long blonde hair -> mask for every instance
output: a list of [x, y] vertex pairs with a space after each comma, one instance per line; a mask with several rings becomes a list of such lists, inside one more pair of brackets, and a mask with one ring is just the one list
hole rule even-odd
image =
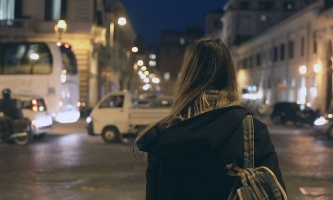
[[137, 137], [133, 147], [135, 146], [138, 140], [156, 125], [161, 125], [170, 126], [175, 120], [179, 119], [184, 120], [211, 110], [236, 105], [238, 105], [240, 101], [238, 91], [238, 87], [236, 73], [230, 50], [223, 41], [218, 39], [203, 38], [190, 43], [186, 50], [182, 66], [178, 78], [174, 87], [174, 102], [169, 115], [165, 118], [149, 126], [140, 132]]

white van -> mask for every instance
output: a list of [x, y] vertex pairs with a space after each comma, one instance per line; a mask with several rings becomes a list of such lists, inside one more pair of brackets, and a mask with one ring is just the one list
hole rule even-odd
[[17, 95], [13, 94], [12, 97], [13, 99], [17, 99], [21, 101], [22, 105], [21, 104], [21, 109], [24, 117], [29, 118], [31, 121], [31, 126], [33, 133], [34, 138], [36, 139], [40, 139], [50, 132], [52, 127], [53, 123], [51, 115], [47, 112], [47, 106], [45, 100], [41, 97], [37, 96]]
[[104, 141], [108, 143], [119, 141], [121, 139], [123, 134], [136, 134], [145, 127], [151, 124], [164, 118], [170, 113], [171, 109], [171, 104], [170, 100], [159, 100], [160, 104], [155, 104], [160, 106], [152, 106], [149, 104], [144, 107], [138, 107], [137, 101], [133, 101], [133, 97], [130, 92], [126, 91], [110, 92], [102, 98], [96, 105], [92, 110], [87, 120], [87, 127], [89, 135], [101, 135]]

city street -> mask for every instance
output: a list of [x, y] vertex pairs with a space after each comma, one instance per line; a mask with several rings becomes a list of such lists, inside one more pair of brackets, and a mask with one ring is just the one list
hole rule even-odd
[[[129, 200], [143, 200], [145, 193], [145, 162], [136, 160], [132, 154], [132, 139], [128, 143], [116, 144], [107, 144], [103, 142], [101, 137], [87, 135], [84, 128], [84, 119], [74, 124], [55, 124], [52, 132], [40, 141], [36, 141], [26, 146], [20, 146], [4, 143], [0, 143], [0, 200], [26, 199], [43, 200], [63, 199], [84, 200], [96, 199]], [[324, 138], [315, 138], [311, 136], [311, 128], [294, 129], [293, 125], [280, 126], [274, 125], [267, 119], [262, 119], [268, 126], [279, 157], [280, 165], [286, 184], [290, 200], [306, 200], [310, 199], [325, 200], [333, 200], [333, 142]]]

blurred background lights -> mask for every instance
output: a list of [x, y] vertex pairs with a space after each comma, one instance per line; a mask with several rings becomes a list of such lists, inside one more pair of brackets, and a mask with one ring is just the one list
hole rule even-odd
[[30, 58], [30, 59], [34, 60], [38, 60], [39, 59], [39, 55], [35, 53], [34, 53], [29, 56]]
[[121, 16], [118, 20], [118, 24], [121, 25], [125, 25], [126, 23], [126, 18], [122, 17]]
[[150, 88], [150, 84], [146, 84], [143, 86], [143, 90], [148, 90]]
[[314, 71], [315, 73], [319, 73], [321, 70], [321, 66], [319, 64], [315, 64], [314, 67]]
[[143, 61], [142, 60], [138, 60], [137, 63], [140, 67], [141, 66], [143, 65]]
[[149, 58], [153, 60], [156, 59], [156, 55], [155, 54], [151, 54], [150, 53]]
[[160, 82], [159, 78], [153, 78], [152, 81], [154, 83], [159, 83]]
[[299, 67], [299, 73], [303, 75], [304, 74], [307, 72], [307, 67], [304, 65], [303, 65]]

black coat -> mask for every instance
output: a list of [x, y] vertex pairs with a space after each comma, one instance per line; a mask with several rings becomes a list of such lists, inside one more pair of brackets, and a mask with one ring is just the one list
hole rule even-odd
[[[249, 112], [245, 108], [238, 106], [231, 107], [213, 110], [178, 123], [168, 128], [164, 128], [160, 126], [156, 126], [140, 139], [137, 144], [140, 151], [148, 152], [148, 166], [146, 172], [146, 200], [222, 200], [227, 198], [237, 178], [226, 175], [225, 166], [231, 162], [243, 168], [243, 129], [242, 120]], [[278, 159], [268, 131], [266, 125], [254, 117], [255, 167], [261, 166], [265, 166], [271, 169], [275, 174], [284, 189], [285, 187], [279, 167]]]

